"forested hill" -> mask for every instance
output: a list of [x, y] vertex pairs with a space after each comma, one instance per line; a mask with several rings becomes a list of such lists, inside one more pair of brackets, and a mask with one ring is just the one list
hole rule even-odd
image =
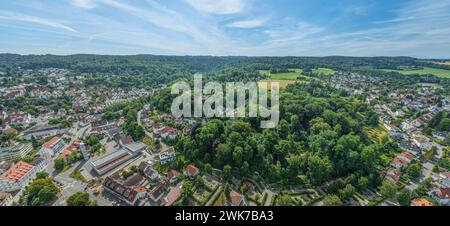
[[[61, 68], [69, 70], [72, 75], [85, 74], [86, 84], [91, 85], [101, 84], [112, 87], [139, 87], [158, 86], [162, 84], [167, 84], [177, 79], [190, 77], [195, 73], [201, 73], [218, 81], [252, 81], [261, 79], [260, 70], [269, 70], [273, 72], [286, 72], [292, 69], [299, 68], [308, 71], [318, 68], [325, 68], [337, 71], [355, 71], [378, 75], [385, 74], [390, 77], [394, 75], [383, 70], [414, 70], [426, 67], [440, 68], [449, 66], [435, 64], [431, 61], [425, 61], [409, 57], [347, 57], [341, 56], [319, 57], [247, 57], [189, 56], [168, 56], [146, 55], [115, 56], [109, 55], [89, 55], [85, 54], [64, 56], [48, 55], [32, 55], [0, 54], [0, 76], [20, 77], [20, 70], [29, 69]], [[425, 79], [426, 81], [435, 79], [434, 76], [421, 76], [420, 79]], [[400, 73], [396, 72], [397, 76], [406, 77]]]
[[45, 55], [27, 55], [5, 54], [0, 54], [0, 68], [4, 70], [12, 70], [19, 67], [26, 69], [55, 68], [61, 68], [70, 69], [75, 72], [86, 73], [117, 73], [138, 70], [142, 72], [155, 72], [152, 70], [160, 70], [164, 73], [164, 70], [175, 72], [181, 71], [186, 72], [204, 72], [222, 68], [226, 65], [233, 62], [238, 62], [241, 58], [237, 57], [187, 56], [167, 56], [145, 55], [120, 56], [98, 55], [71, 55], [67, 56]]
[[28, 55], [6, 54], [0, 54], [0, 69], [5, 70], [10, 70], [18, 67], [29, 69], [49, 68], [50, 67], [71, 69], [77, 72], [89, 73], [96, 72], [103, 72], [118, 73], [123, 71], [136, 70], [151, 70], [155, 68], [173, 70], [181, 70], [189, 72], [205, 72], [213, 70], [221, 69], [227, 66], [251, 66], [260, 69], [268, 69], [276, 67], [281, 68], [290, 68], [325, 67], [335, 69], [346, 69], [352, 67], [390, 68], [394, 69], [400, 66], [413, 66], [418, 64], [418, 59], [407, 57], [344, 57], [340, 56], [320, 57], [225, 57], [203, 56], [168, 56], [146, 55], [119, 56], [99, 55], [71, 55], [67, 56], [45, 55]]

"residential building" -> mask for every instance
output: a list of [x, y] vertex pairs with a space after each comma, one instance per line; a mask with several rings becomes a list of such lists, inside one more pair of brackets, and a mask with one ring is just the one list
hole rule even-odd
[[37, 172], [35, 167], [32, 165], [28, 163], [23, 162], [19, 162], [14, 165], [7, 171], [0, 176], [0, 191], [5, 191], [7, 192], [19, 190], [26, 186], [31, 180], [35, 178]]
[[397, 183], [400, 179], [401, 175], [402, 175], [400, 170], [398, 169], [388, 169], [385, 173], [385, 178], [390, 180], [394, 182], [395, 183]]
[[433, 206], [433, 204], [425, 198], [418, 198], [411, 200], [411, 204], [409, 205], [414, 206]]
[[139, 170], [149, 181], [154, 182], [158, 181], [160, 178], [161, 177], [157, 171], [152, 168], [152, 165], [146, 162], [141, 162], [139, 166]]
[[0, 174], [2, 174], [8, 170], [11, 166], [11, 162], [7, 161], [1, 161], [0, 164]]
[[181, 196], [181, 186], [177, 186], [171, 189], [171, 190], [164, 199], [164, 203], [165, 202], [164, 206], [172, 206], [174, 202], [176, 202]]
[[170, 147], [164, 150], [159, 153], [159, 159], [161, 164], [165, 164], [171, 161], [175, 160], [176, 156], [176, 152], [175, 152], [173, 147]]
[[165, 179], [155, 187], [153, 188], [149, 194], [149, 201], [150, 201], [155, 205], [161, 206], [165, 204], [167, 202], [163, 199], [165, 198], [165, 194], [169, 191], [170, 185], [169, 187], [170, 183], [169, 180]]
[[170, 183], [174, 183], [179, 179], [177, 178], [181, 175], [180, 172], [177, 171], [172, 169], [172, 170], [169, 171], [167, 175], [168, 179], [169, 177]]
[[438, 181], [439, 186], [443, 188], [450, 188], [450, 178], [447, 177], [447, 178], [442, 179]]
[[431, 144], [430, 139], [420, 134], [415, 134], [412, 139], [415, 145], [416, 145], [422, 149], [426, 150], [430, 150], [432, 147], [432, 142]]
[[52, 160], [50, 156], [48, 155], [43, 155], [45, 156], [40, 156], [35, 158], [31, 163], [30, 161], [30, 165], [33, 165], [35, 168], [36, 173], [39, 172], [43, 171], [45, 168], [50, 162]]
[[178, 132], [177, 129], [167, 126], [165, 127], [161, 130], [161, 138], [174, 139], [178, 136]]
[[60, 137], [56, 136], [54, 137], [42, 145], [42, 147], [38, 154], [39, 155], [49, 154], [50, 156], [54, 156], [60, 152], [63, 148], [65, 144], [65, 143]]
[[398, 154], [391, 163], [392, 166], [396, 168], [405, 168], [410, 164], [413, 159], [414, 161], [414, 155], [408, 152], [403, 152], [399, 154]]
[[147, 191], [142, 185], [143, 181], [144, 181], [142, 177], [138, 174], [136, 174], [124, 180], [121, 177], [118, 173], [117, 173], [109, 177], [106, 177], [102, 185], [104, 189], [112, 194], [129, 205], [135, 205], [139, 199], [146, 197]]
[[10, 205], [11, 202], [13, 198], [11, 194], [6, 192], [0, 191], [0, 206], [6, 206]]
[[33, 151], [33, 148], [31, 143], [20, 143], [12, 146], [0, 148], [0, 161], [10, 161], [19, 160], [24, 157], [26, 156]]
[[431, 193], [432, 198], [433, 198], [441, 204], [443, 205], [450, 206], [450, 188], [438, 188], [440, 189], [433, 190]]
[[231, 206], [245, 206], [247, 205], [243, 195], [235, 191], [231, 191], [229, 196], [230, 198], [229, 202], [228, 200], [228, 205]]
[[186, 168], [186, 176], [192, 177], [196, 176], [199, 172], [199, 169], [195, 166], [191, 164], [189, 164]]

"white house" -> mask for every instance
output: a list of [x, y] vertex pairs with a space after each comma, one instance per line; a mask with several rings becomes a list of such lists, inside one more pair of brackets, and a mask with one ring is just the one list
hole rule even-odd
[[42, 156], [46, 154], [53, 156], [60, 152], [63, 148], [65, 144], [65, 143], [60, 137], [56, 136], [44, 144], [43, 145], [41, 149], [38, 153], [38, 155]]
[[165, 164], [169, 162], [174, 160], [176, 157], [176, 152], [175, 152], [173, 147], [170, 147], [166, 149], [162, 151], [161, 151], [159, 155], [160, 161], [161, 164]]

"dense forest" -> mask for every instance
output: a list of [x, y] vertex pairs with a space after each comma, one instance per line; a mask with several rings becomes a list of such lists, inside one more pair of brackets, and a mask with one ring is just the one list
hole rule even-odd
[[66, 56], [44, 55], [30, 55], [0, 54], [0, 71], [3, 76], [15, 76], [18, 69], [32, 69], [55, 68], [67, 69], [74, 75], [85, 74], [86, 78], [86, 84], [91, 85], [102, 84], [112, 87], [140, 87], [155, 86], [168, 83], [176, 79], [183, 78], [199, 72], [222, 81], [228, 80], [245, 80], [256, 79], [260, 76], [257, 70], [270, 70], [276, 72], [282, 72], [292, 68], [301, 68], [307, 71], [313, 68], [329, 68], [335, 70], [359, 70], [372, 71], [372, 73], [383, 73], [373, 69], [397, 69], [401, 67], [430, 67], [441, 68], [446, 66], [439, 65], [409, 57], [345, 57], [341, 56], [319, 57], [224, 57], [202, 56], [167, 56], [145, 55], [121, 56], [93, 55], [72, 55]]
[[378, 125], [378, 116], [364, 103], [349, 97], [335, 89], [317, 82], [307, 85], [299, 83], [290, 86], [281, 92], [281, 120], [277, 128], [261, 130], [257, 119], [230, 120], [222, 119], [211, 119], [207, 123], [198, 125], [194, 129], [192, 136], [184, 136], [177, 141], [176, 147], [185, 158], [179, 158], [178, 164], [193, 162], [199, 165], [221, 169], [225, 174], [233, 172], [242, 176], [251, 176], [252, 172], [258, 172], [269, 183], [291, 184], [308, 186], [313, 185], [320, 185], [331, 178], [354, 177], [355, 187], [360, 181], [361, 186], [376, 186], [380, 181], [377, 167], [385, 163], [381, 160], [381, 156], [390, 152], [394, 147], [389, 145], [379, 146], [373, 143], [363, 132], [363, 126]]

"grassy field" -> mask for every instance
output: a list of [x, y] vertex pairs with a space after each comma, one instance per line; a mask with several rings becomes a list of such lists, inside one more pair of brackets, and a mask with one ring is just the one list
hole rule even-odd
[[280, 88], [284, 88], [290, 84], [296, 83], [297, 78], [302, 75], [301, 74], [302, 70], [300, 69], [289, 69], [290, 72], [280, 73], [270, 73], [270, 71], [266, 70], [260, 70], [261, 74], [269, 76], [269, 79], [261, 81], [264, 82], [268, 82], [268, 88], [270, 91], [270, 83], [273, 82], [278, 82], [280, 86]]
[[295, 80], [301, 75], [302, 71], [301, 69], [289, 69], [289, 72], [281, 73], [272, 73], [268, 70], [260, 70], [259, 72], [263, 75], [269, 76], [269, 79], [272, 80]]
[[[302, 75], [303, 70], [301, 69], [289, 69], [289, 72], [279, 73], [272, 73], [268, 70], [260, 70], [260, 73], [263, 75], [269, 76], [269, 78], [265, 80], [262, 81], [264, 82], [268, 82], [269, 84], [269, 91], [270, 89], [270, 82], [278, 82], [280, 86], [280, 88], [284, 88], [291, 84], [295, 83], [300, 78], [304, 78], [303, 80], [308, 81], [309, 77]], [[314, 72], [320, 73], [326, 75], [330, 75], [335, 73], [335, 71], [330, 69], [322, 68], [318, 68], [320, 69], [314, 69]]]
[[398, 72], [402, 74], [418, 74], [422, 75], [427, 74], [432, 74], [438, 77], [445, 78], [450, 78], [450, 70], [441, 69], [426, 67], [422, 68], [424, 69], [418, 70], [399, 70], [383, 69], [384, 71], [391, 72]]
[[270, 79], [268, 80], [262, 80], [262, 82], [268, 82], [268, 90], [272, 89], [271, 88], [271, 82], [278, 82], [280, 87], [280, 89], [287, 87], [290, 84], [292, 84], [296, 82], [295, 80], [276, 80]]
[[320, 68], [318, 69], [314, 69], [313, 72], [325, 75], [332, 75], [337, 72], [331, 69], [325, 68]]

